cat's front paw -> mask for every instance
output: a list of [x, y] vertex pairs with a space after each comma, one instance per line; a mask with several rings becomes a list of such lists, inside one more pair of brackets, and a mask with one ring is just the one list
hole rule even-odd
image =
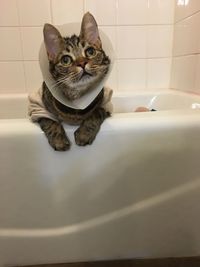
[[50, 138], [49, 141], [49, 143], [54, 150], [59, 151], [66, 151], [70, 149], [70, 142], [66, 136], [59, 135], [61, 136], [55, 136], [54, 138]]
[[96, 136], [96, 133], [92, 132], [88, 132], [84, 127], [81, 127], [77, 129], [74, 134], [75, 138], [75, 140], [76, 144], [80, 146], [84, 146], [92, 144]]

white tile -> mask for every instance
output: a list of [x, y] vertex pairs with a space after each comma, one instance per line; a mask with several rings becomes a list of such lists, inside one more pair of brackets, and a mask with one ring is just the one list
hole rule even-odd
[[118, 0], [117, 17], [117, 24], [120, 25], [131, 25], [146, 24], [147, 22], [148, 1], [149, 0]]
[[185, 11], [186, 7], [185, 4], [185, 0], [175, 0], [175, 16], [174, 18], [175, 22], [182, 20], [185, 16]]
[[170, 57], [172, 53], [173, 35], [173, 26], [163, 25], [158, 25], [154, 26], [147, 26], [147, 54], [148, 58], [159, 57]]
[[40, 88], [43, 81], [42, 75], [40, 70], [39, 63], [38, 61], [25, 61], [24, 64], [25, 72], [26, 88], [28, 92], [32, 92], [38, 90]]
[[113, 66], [112, 70], [108, 79], [106, 83], [106, 87], [107, 86], [113, 89], [113, 91], [117, 91], [118, 87], [117, 71], [117, 62], [116, 60]]
[[173, 57], [172, 59], [171, 70], [170, 85], [170, 88], [174, 89], [178, 89], [177, 76], [177, 58]]
[[200, 13], [198, 13], [181, 21], [175, 24], [174, 33], [174, 42], [173, 53], [175, 56], [180, 55], [185, 55], [200, 52], [200, 27], [199, 29], [200, 21]]
[[190, 0], [185, 0], [186, 5], [187, 4], [185, 9], [186, 17], [189, 16], [190, 16], [195, 13], [199, 11], [200, 11], [200, 1], [198, 0], [192, 0], [188, 1]]
[[[114, 51], [116, 51], [116, 27], [112, 26], [100, 26], [99, 29], [100, 29], [107, 35], [111, 42], [113, 47]], [[105, 45], [103, 44], [102, 44], [103, 46]]]
[[83, 0], [52, 0], [52, 9], [53, 19], [53, 23], [57, 25], [74, 22], [80, 22], [82, 18], [83, 14]]
[[191, 55], [193, 56], [187, 56], [177, 57], [173, 58], [172, 69], [171, 84], [171, 88], [178, 89], [184, 91], [191, 91], [191, 92], [195, 91], [195, 86], [196, 80], [195, 82], [196, 74], [195, 74], [197, 63], [197, 56], [195, 55]]
[[38, 60], [38, 58], [40, 46], [43, 40], [43, 28], [41, 27], [25, 27], [21, 28], [22, 37], [23, 53], [23, 58], [26, 60]]
[[4, 61], [11, 60], [21, 60], [22, 58], [22, 52], [21, 45], [20, 32], [18, 27], [0, 27], [0, 31], [1, 43], [0, 48], [1, 46], [0, 53], [0, 60], [6, 60]]
[[117, 57], [120, 58], [146, 58], [146, 27], [144, 26], [118, 26], [117, 29]]
[[123, 91], [130, 91], [140, 89], [144, 89], [146, 86], [146, 60], [142, 59], [139, 59], [135, 60], [118, 60], [118, 90]]
[[50, 5], [50, 0], [18, 0], [19, 15], [20, 23], [21, 26], [41, 26], [45, 23], [47, 22], [49, 23], [51, 22]]
[[169, 58], [165, 59], [148, 59], [147, 62], [147, 88], [169, 88], [170, 84], [170, 79], [171, 63], [171, 59]]
[[85, 8], [84, 12], [86, 12], [88, 11], [92, 13], [96, 20], [98, 25], [115, 25], [116, 23], [116, 6], [117, 8], [116, 0], [85, 0]]
[[[189, 42], [191, 41], [187, 39], [188, 33], [188, 25], [186, 25], [185, 21], [180, 21], [174, 25], [174, 33], [173, 50], [173, 56], [184, 55], [186, 50], [187, 50], [188, 45], [188, 41]], [[182, 42], [186, 39], [186, 44]]]
[[175, 20], [176, 22], [182, 20], [187, 17], [188, 17], [197, 12], [200, 10], [200, 1], [198, 0], [176, 0], [175, 7]]
[[199, 94], [200, 92], [200, 74], [199, 76], [200, 70], [200, 55], [195, 56], [197, 57], [197, 61], [195, 75], [195, 92]]
[[21, 62], [0, 62], [1, 84], [0, 82], [0, 93], [24, 93], [26, 92], [25, 87], [24, 72], [23, 67], [23, 63]]
[[8, 0], [10, 1], [3, 0], [5, 1], [0, 1], [0, 26], [18, 26], [19, 24], [17, 9], [17, 0]]
[[195, 92], [200, 93], [200, 74], [199, 76], [200, 70], [200, 55], [198, 55], [200, 54], [196, 55], [197, 60], [195, 74]]
[[[101, 29], [109, 38], [113, 46], [114, 52], [116, 55], [116, 34], [115, 30], [116, 30], [114, 26], [100, 26], [99, 29]], [[106, 85], [110, 87], [114, 90], [118, 89], [117, 88], [117, 63], [115, 60], [113, 68], [110, 74], [110, 76], [106, 84]], [[102, 44], [103, 49], [104, 48], [104, 44]]]
[[147, 18], [148, 24], [173, 24], [174, 20], [174, 0], [148, 0], [148, 9]]

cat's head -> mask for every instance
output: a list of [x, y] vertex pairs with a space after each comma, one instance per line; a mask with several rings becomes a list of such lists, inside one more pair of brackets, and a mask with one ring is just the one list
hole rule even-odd
[[74, 35], [70, 37], [62, 37], [58, 30], [53, 26], [49, 24], [45, 24], [44, 29], [44, 40], [49, 61], [50, 72], [55, 80], [56, 84], [58, 90], [62, 90], [69, 100], [77, 99], [89, 90], [103, 79], [109, 70], [110, 60], [103, 50], [100, 38], [97, 24], [93, 16], [88, 12], [83, 17], [79, 36]]

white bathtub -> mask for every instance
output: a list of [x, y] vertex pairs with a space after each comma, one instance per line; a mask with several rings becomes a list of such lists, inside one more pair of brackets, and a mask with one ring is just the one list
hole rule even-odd
[[[40, 128], [25, 118], [26, 108], [26, 96], [1, 96], [0, 103], [0, 150], [0, 266], [21, 265], [124, 258], [181, 256], [200, 255], [200, 109], [200, 97], [171, 91], [154, 92], [116, 95], [113, 100], [115, 107], [115, 113], [112, 118], [105, 121], [93, 145], [85, 147], [79, 147], [74, 144], [69, 152], [56, 152], [52, 150]], [[157, 112], [135, 113], [130, 112], [140, 105], [159, 110]], [[72, 142], [74, 128], [66, 125], [65, 128]]]

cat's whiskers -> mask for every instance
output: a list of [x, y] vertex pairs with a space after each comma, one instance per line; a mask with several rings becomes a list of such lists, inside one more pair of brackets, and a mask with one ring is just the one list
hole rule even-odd
[[52, 85], [53, 90], [54, 89], [58, 89], [60, 85], [61, 87], [64, 83], [65, 85], [65, 79], [64, 79], [62, 80], [61, 80]]
[[63, 77], [55, 81], [55, 84], [54, 82], [53, 86], [58, 84], [62, 82], [65, 78], [66, 77]]

